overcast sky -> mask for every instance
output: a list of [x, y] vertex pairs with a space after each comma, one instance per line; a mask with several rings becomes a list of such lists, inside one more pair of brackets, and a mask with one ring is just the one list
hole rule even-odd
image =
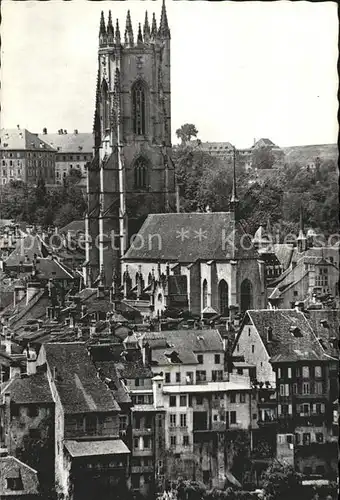
[[[280, 146], [333, 143], [337, 141], [337, 50], [338, 30], [337, 7], [335, 2], [234, 2], [176, 1], [166, 0], [171, 33], [172, 128], [173, 141], [177, 142], [175, 131], [180, 125], [187, 122], [196, 124], [201, 140], [230, 141], [240, 148], [252, 145], [254, 138], [268, 137]], [[81, 132], [92, 132], [97, 64], [98, 31], [100, 11], [107, 13], [110, 7], [114, 19], [119, 17], [122, 33], [125, 27], [126, 10], [130, 9], [135, 35], [138, 21], [143, 21], [146, 9], [160, 19], [161, 1], [90, 2], [83, 0], [64, 2], [60, 0], [17, 2], [2, 0], [2, 62], [1, 66], [2, 106], [1, 127], [11, 128], [19, 125], [37, 133], [47, 126], [49, 132], [56, 132], [60, 127], [71, 131], [76, 128]]]

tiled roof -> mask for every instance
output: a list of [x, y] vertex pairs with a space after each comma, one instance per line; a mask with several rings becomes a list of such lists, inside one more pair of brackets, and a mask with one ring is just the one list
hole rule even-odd
[[217, 212], [213, 213], [174, 213], [149, 215], [140, 230], [138, 240], [146, 242], [142, 248], [131, 246], [125, 254], [124, 259], [172, 261], [186, 263], [194, 263], [197, 259], [208, 260], [222, 260], [233, 258], [240, 258], [249, 259], [258, 257], [257, 251], [252, 250], [251, 239], [240, 246], [240, 239], [245, 233], [240, 222], [235, 225], [232, 214], [228, 212]]
[[224, 151], [228, 152], [233, 151], [234, 147], [230, 142], [202, 142], [200, 145], [203, 150], [209, 150], [209, 152], [218, 152]]
[[87, 457], [91, 456], [114, 455], [125, 455], [130, 454], [130, 450], [128, 448], [122, 440], [117, 439], [115, 440], [92, 440], [88, 441], [66, 440], [64, 444], [66, 448], [72, 457]]
[[17, 241], [15, 249], [9, 256], [5, 261], [6, 267], [16, 267], [25, 262], [25, 255], [29, 259], [29, 263], [32, 263], [35, 253], [39, 257], [46, 257], [46, 252], [39, 237], [37, 236], [28, 235], [23, 238]]
[[321, 345], [325, 352], [331, 356], [338, 357], [339, 353], [339, 340], [340, 318], [339, 310], [319, 309], [321, 310], [308, 310], [305, 314], [308, 321], [314, 333], [321, 341]]
[[[39, 484], [37, 471], [33, 469], [16, 458], [12, 456], [7, 456], [3, 457], [0, 457], [0, 498], [17, 498], [18, 496], [22, 496], [37, 495], [38, 499], [39, 488]], [[7, 478], [21, 478], [23, 490], [18, 491], [14, 491], [7, 488]]]
[[20, 306], [22, 302], [22, 307], [18, 309], [16, 313], [13, 315], [13, 319], [10, 320], [11, 327], [15, 330], [19, 329], [26, 324], [29, 319], [41, 319], [46, 317], [46, 308], [50, 305], [50, 301], [49, 297], [45, 294], [45, 290], [41, 290], [28, 302], [30, 303], [26, 304], [26, 299], [20, 302]]
[[11, 401], [18, 404], [41, 403], [53, 403], [53, 401], [49, 385], [46, 374], [37, 374], [22, 378], [14, 378], [13, 380], [6, 390], [11, 393]]
[[120, 408], [106, 384], [98, 378], [96, 369], [90, 358], [84, 343], [61, 343], [45, 344], [46, 360], [51, 372], [56, 369], [56, 377], [55, 384], [65, 413], [105, 412], [118, 411]]
[[143, 334], [142, 341], [145, 346], [146, 342], [152, 349], [152, 361], [158, 364], [174, 364], [178, 359], [178, 363], [191, 364], [197, 364], [198, 361], [195, 353], [214, 352], [223, 351], [223, 342], [218, 329], [211, 329], [207, 330], [174, 330], [164, 331], [160, 334], [157, 332]]
[[[303, 313], [295, 310], [273, 309], [267, 310], [252, 310], [247, 312], [247, 316], [256, 328], [270, 356], [272, 361], [318, 360], [324, 360], [328, 359], [324, 353], [305, 316]], [[301, 336], [295, 336], [291, 328], [298, 327]], [[272, 341], [268, 342], [268, 329], [272, 327]], [[234, 344], [236, 345], [238, 341], [238, 336]]]
[[80, 233], [85, 234], [85, 220], [83, 219], [81, 220], [77, 220], [73, 221], [62, 228], [60, 229], [60, 233], [67, 233], [70, 231], [72, 236], [72, 234], [77, 235], [75, 234]]
[[273, 244], [272, 247], [273, 251], [283, 267], [283, 269], [287, 269], [291, 262], [294, 251], [294, 248], [292, 244]]
[[55, 150], [45, 140], [38, 137], [38, 135], [30, 132], [26, 129], [0, 129], [0, 150], [19, 150], [42, 151], [49, 151], [53, 152]]
[[92, 133], [70, 133], [64, 134], [53, 133], [49, 134], [42, 134], [38, 137], [60, 153], [69, 153], [80, 154], [93, 153], [94, 140]]
[[125, 403], [131, 403], [131, 399], [127, 391], [123, 385], [120, 377], [117, 370], [117, 363], [112, 360], [108, 361], [100, 361], [94, 362], [98, 370], [102, 370], [103, 376], [109, 379], [113, 382], [113, 386], [110, 386], [110, 388], [113, 392], [118, 404]]

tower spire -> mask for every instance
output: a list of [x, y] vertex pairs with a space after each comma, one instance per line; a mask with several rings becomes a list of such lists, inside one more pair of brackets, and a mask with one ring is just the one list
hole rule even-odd
[[121, 41], [121, 36], [120, 32], [119, 23], [118, 19], [116, 19], [115, 37], [115, 40], [116, 44], [120, 45]]
[[168, 24], [166, 8], [165, 4], [165, 0], [163, 0], [161, 13], [161, 17], [159, 29], [159, 36], [162, 38], [170, 38], [170, 32]]
[[151, 34], [151, 38], [154, 39], [157, 37], [157, 25], [155, 13], [153, 13], [152, 23]]
[[109, 12], [107, 28], [108, 43], [111, 44], [115, 43], [114, 42], [114, 30], [112, 22], [111, 9]]
[[143, 32], [144, 42], [148, 42], [150, 38], [150, 28], [148, 18], [148, 14], [146, 10], [145, 15], [145, 19], [143, 28]]
[[130, 10], [128, 10], [127, 13], [126, 23], [125, 38], [125, 42], [132, 47], [134, 43], [133, 32], [131, 20]]
[[299, 234], [297, 240], [298, 251], [301, 253], [302, 252], [306, 250], [307, 250], [307, 239], [304, 233], [304, 229], [303, 210], [303, 206], [301, 202], [300, 209], [300, 215], [299, 230]]
[[106, 36], [106, 29], [105, 24], [104, 13], [105, 12], [101, 11], [100, 26], [99, 31], [99, 35], [100, 45], [103, 45], [105, 40], [104, 40]]
[[141, 23], [140, 22], [138, 28], [137, 43], [138, 45], [143, 44], [143, 40], [141, 27]]
[[234, 146], [233, 159], [233, 181], [232, 192], [230, 202], [230, 207], [231, 211], [235, 213], [235, 220], [237, 217], [237, 215], [239, 200], [237, 196], [236, 183], [236, 149]]

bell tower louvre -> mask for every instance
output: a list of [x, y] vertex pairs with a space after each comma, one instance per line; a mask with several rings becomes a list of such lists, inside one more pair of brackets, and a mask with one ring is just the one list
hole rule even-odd
[[106, 24], [103, 11], [100, 18], [97, 83], [93, 131], [94, 137], [94, 147], [93, 160], [87, 172], [87, 210], [85, 218], [86, 236], [86, 261], [84, 267], [84, 277], [87, 286], [92, 286], [97, 279], [107, 286], [111, 285], [114, 276], [120, 280], [120, 260], [129, 245], [129, 239], [139, 228], [148, 214], [174, 211], [175, 174], [171, 156], [171, 95], [170, 72], [170, 35], [165, 4], [163, 0], [159, 27], [154, 13], [150, 22], [147, 11], [143, 23], [139, 23], [135, 37], [130, 12], [127, 12], [125, 31], [122, 37], [118, 19], [114, 25], [110, 10]]

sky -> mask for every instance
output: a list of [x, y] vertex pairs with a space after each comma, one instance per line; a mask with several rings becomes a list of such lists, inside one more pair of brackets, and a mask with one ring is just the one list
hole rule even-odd
[[[219, 2], [166, 0], [171, 37], [172, 133], [174, 143], [178, 142], [175, 132], [183, 123], [194, 123], [199, 131], [198, 137], [203, 141], [229, 141], [239, 148], [252, 146], [254, 139], [268, 137], [280, 146], [333, 143], [337, 142], [337, 93], [338, 23], [336, 2], [255, 2], [229, 1]], [[119, 18], [122, 33], [125, 27], [126, 10], [130, 9], [135, 35], [139, 21], [143, 21], [146, 9], [160, 19], [161, 1], [144, 1], [140, 0], [91, 2], [84, 0], [74, 0], [67, 2], [60, 0], [18, 2], [3, 0], [1, 34], [1, 128], [13, 128], [18, 126], [40, 133], [45, 126], [52, 133], [61, 128], [71, 131], [92, 132], [97, 65], [98, 32], [101, 9], [107, 15], [110, 8], [114, 19]]]

